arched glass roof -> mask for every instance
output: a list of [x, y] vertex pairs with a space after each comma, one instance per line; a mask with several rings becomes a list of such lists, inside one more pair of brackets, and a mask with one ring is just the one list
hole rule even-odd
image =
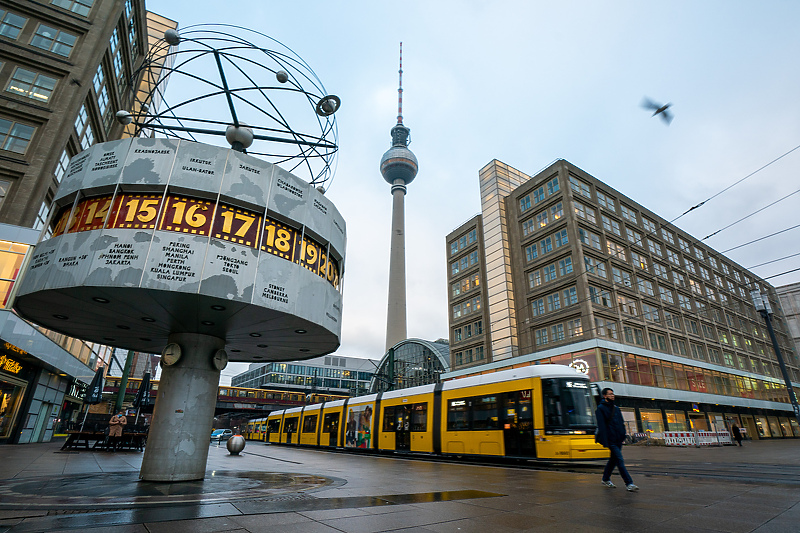
[[374, 393], [411, 387], [439, 382], [441, 373], [449, 371], [449, 344], [442, 342], [433, 342], [420, 339], [407, 339], [397, 344], [384, 355], [370, 384], [370, 392]]

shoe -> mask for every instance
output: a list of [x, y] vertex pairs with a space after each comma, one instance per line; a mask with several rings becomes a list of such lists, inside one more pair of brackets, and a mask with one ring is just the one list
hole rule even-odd
[[614, 484], [610, 481], [601, 481], [602, 485], [608, 488], [616, 488], [616, 485]]
[[632, 492], [638, 491], [639, 489], [639, 487], [632, 483], [627, 485], [626, 486], [627, 491]]

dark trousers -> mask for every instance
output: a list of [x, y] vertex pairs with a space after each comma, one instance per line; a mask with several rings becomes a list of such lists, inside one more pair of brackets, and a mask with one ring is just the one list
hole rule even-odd
[[613, 445], [609, 445], [610, 457], [603, 474], [603, 481], [609, 481], [612, 473], [615, 467], [618, 468], [620, 474], [625, 484], [628, 485], [632, 483], [632, 479], [629, 474], [625, 466], [623, 457], [621, 451], [621, 446]]

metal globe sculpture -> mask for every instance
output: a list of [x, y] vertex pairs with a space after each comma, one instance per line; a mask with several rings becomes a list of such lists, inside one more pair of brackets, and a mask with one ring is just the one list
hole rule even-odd
[[227, 449], [231, 455], [238, 455], [245, 447], [246, 442], [244, 436], [237, 434], [229, 438], [226, 444]]
[[[235, 127], [245, 124], [252, 130], [254, 143], [246, 152], [277, 165], [314, 184], [328, 187], [335, 170], [338, 136], [334, 114], [341, 104], [338, 97], [328, 94], [318, 77], [303, 59], [282, 43], [260, 32], [231, 25], [196, 25], [165, 32], [163, 46], [154, 46], [139, 72], [133, 74], [134, 79], [144, 74], [148, 88], [137, 95], [138, 104], [132, 109], [134, 125], [133, 134], [148, 133], [215, 144], [217, 136], [224, 135], [229, 124]], [[156, 58], [164, 59], [162, 68], [152, 68]], [[141, 104], [149, 102], [158, 104], [144, 110]], [[229, 120], [218, 119], [222, 113], [230, 116]], [[165, 88], [169, 84], [169, 99]]]

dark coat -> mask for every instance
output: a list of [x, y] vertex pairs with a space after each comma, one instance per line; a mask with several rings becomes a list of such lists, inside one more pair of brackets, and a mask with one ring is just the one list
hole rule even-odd
[[624, 441], [626, 433], [626, 427], [620, 409], [615, 405], [603, 400], [598, 406], [596, 413], [597, 422], [598, 426], [595, 435], [595, 441], [605, 447], [612, 445], [621, 446]]
[[743, 438], [739, 427], [735, 425], [732, 426], [732, 431], [734, 439], [740, 442]]

